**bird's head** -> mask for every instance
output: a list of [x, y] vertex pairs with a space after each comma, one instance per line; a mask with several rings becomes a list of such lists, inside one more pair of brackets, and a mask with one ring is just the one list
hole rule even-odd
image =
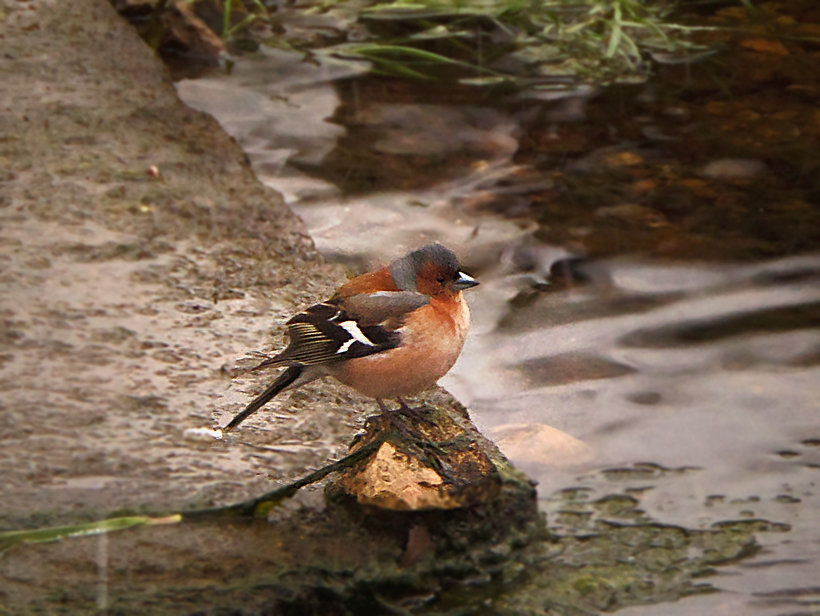
[[452, 251], [438, 243], [432, 243], [415, 250], [395, 261], [390, 265], [389, 269], [395, 283], [401, 290], [418, 292], [430, 296], [455, 295], [464, 290], [480, 284], [474, 279], [461, 270], [457, 257]]

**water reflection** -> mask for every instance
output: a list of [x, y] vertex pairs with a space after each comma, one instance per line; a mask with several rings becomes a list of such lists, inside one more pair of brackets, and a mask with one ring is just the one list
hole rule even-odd
[[[498, 324], [472, 337], [464, 359], [446, 385], [469, 406], [482, 429], [494, 435], [517, 463], [538, 479], [550, 519], [561, 518], [549, 495], [567, 485], [582, 485], [599, 497], [616, 491], [636, 494], [642, 508], [664, 522], [705, 529], [724, 519], [758, 518], [788, 524], [791, 531], [758, 535], [765, 548], [760, 558], [733, 567], [716, 585], [734, 592], [670, 612], [668, 606], [627, 609], [636, 614], [714, 612], [768, 614], [803, 605], [803, 593], [787, 590], [811, 586], [820, 552], [816, 531], [818, 523], [816, 477], [820, 454], [814, 440], [820, 432], [817, 379], [819, 293], [815, 280], [820, 270], [820, 257], [802, 257], [750, 266], [675, 267], [608, 261], [604, 281], [554, 293], [540, 291], [511, 307]], [[775, 593], [780, 602], [756, 600], [756, 593]], [[531, 426], [526, 446], [520, 447], [522, 426]], [[543, 423], [570, 435], [543, 433]], [[501, 284], [492, 280], [484, 292], [493, 293]], [[557, 461], [542, 458], [543, 451], [557, 456]], [[582, 451], [572, 445], [578, 439], [587, 446]], [[520, 427], [510, 440], [510, 423]]]
[[[260, 60], [253, 66], [240, 64], [231, 77], [180, 83], [180, 92], [188, 103], [211, 112], [246, 145], [262, 180], [286, 194], [326, 256], [362, 267], [434, 238], [456, 247], [483, 284], [471, 298], [476, 323], [461, 360], [442, 383], [471, 409], [474, 421], [539, 482], [544, 508], [559, 529], [566, 512], [553, 495], [568, 486], [582, 486], [589, 498], [628, 492], [655, 520], [702, 530], [724, 520], [759, 520], [761, 555], [730, 567], [713, 583], [728, 592], [667, 605], [625, 609], [630, 614], [746, 613], [764, 615], [811, 606], [820, 552], [817, 476], [820, 460], [818, 361], [820, 354], [820, 256], [781, 256], [817, 249], [818, 212], [810, 203], [814, 181], [796, 171], [817, 165], [810, 140], [777, 151], [789, 156], [765, 160], [760, 142], [746, 149], [752, 128], [771, 127], [753, 138], [762, 141], [800, 138], [780, 125], [783, 111], [753, 108], [767, 97], [751, 91], [742, 102], [706, 102], [711, 90], [694, 88], [674, 102], [666, 99], [674, 73], [643, 91], [610, 90], [593, 99], [574, 97], [550, 105], [448, 106], [432, 91], [423, 105], [408, 101], [408, 91], [389, 83], [344, 84], [340, 100], [324, 76], [276, 86], [276, 95], [297, 104], [300, 130], [310, 127], [307, 140], [289, 139], [284, 151], [277, 130], [262, 130], [274, 96], [264, 76], [274, 70]], [[687, 263], [623, 256], [637, 253], [686, 258]], [[299, 59], [277, 54], [276, 66]], [[808, 112], [802, 101], [792, 111], [799, 116]]]

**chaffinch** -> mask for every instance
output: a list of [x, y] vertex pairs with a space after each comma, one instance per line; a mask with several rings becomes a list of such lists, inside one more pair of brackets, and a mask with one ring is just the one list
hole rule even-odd
[[453, 365], [461, 352], [470, 322], [469, 310], [461, 292], [480, 283], [461, 271], [456, 255], [440, 244], [433, 243], [413, 251], [382, 268], [355, 277], [339, 288], [332, 297], [297, 314], [287, 322], [289, 344], [283, 351], [259, 364], [254, 370], [286, 366], [276, 380], [225, 427], [223, 431], [230, 431], [281, 392], [329, 375], [369, 397], [375, 398], [383, 412], [387, 410], [382, 399], [397, 398], [403, 408], [407, 408], [401, 397], [417, 393], [434, 385]]

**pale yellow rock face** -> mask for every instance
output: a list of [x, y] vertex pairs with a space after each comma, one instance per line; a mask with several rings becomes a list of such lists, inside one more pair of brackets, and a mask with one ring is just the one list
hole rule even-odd
[[375, 451], [344, 472], [336, 482], [343, 491], [357, 499], [358, 503], [393, 511], [443, 510], [487, 504], [500, 494], [503, 478], [498, 465], [505, 466], [506, 462], [496, 448], [480, 434], [462, 411], [425, 405], [403, 412], [391, 411], [368, 418], [362, 435], [353, 442], [351, 452], [374, 443]]
[[355, 495], [359, 503], [387, 509], [400, 510], [449, 509], [461, 507], [467, 504], [460, 498], [448, 492], [441, 477], [432, 469], [421, 464], [418, 459], [409, 456], [397, 450], [389, 442], [385, 442], [362, 470], [346, 474], [341, 483], [348, 492]]

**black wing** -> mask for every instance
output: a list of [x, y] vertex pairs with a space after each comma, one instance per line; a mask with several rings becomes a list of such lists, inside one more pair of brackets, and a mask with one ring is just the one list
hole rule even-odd
[[401, 335], [396, 331], [387, 328], [381, 324], [367, 325], [360, 322], [351, 314], [336, 304], [322, 303], [314, 305], [290, 319], [287, 324], [290, 342], [287, 348], [281, 353], [259, 364], [255, 369], [288, 364], [314, 365], [365, 356], [397, 347], [401, 341]]

